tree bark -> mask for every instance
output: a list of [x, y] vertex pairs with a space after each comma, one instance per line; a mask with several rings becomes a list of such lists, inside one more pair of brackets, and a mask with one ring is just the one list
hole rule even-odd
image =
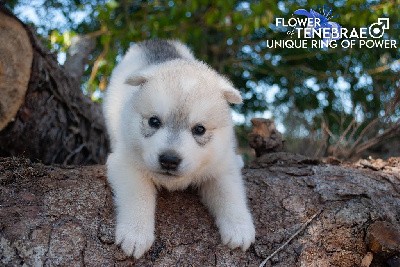
[[54, 56], [45, 50], [30, 29], [4, 8], [0, 6], [0, 92], [1, 96], [0, 105], [0, 155], [22, 155], [36, 161], [40, 161], [46, 164], [56, 163], [67, 164], [83, 164], [104, 163], [108, 151], [107, 139], [100, 105], [93, 102], [81, 92], [79, 80], [72, 77], [57, 62]]
[[247, 252], [231, 250], [220, 244], [220, 238], [213, 219], [202, 204], [194, 189], [172, 193], [161, 191], [157, 201], [156, 226], [156, 241], [148, 253], [138, 261], [126, 256], [114, 243], [114, 219], [112, 194], [107, 184], [104, 166], [92, 166], [69, 168], [52, 167], [16, 158], [0, 158], [0, 265], [7, 266], [118, 266], [257, 266], [300, 229], [305, 228], [267, 262], [265, 266], [341, 266], [400, 266], [400, 158], [393, 158], [388, 161], [361, 161], [354, 165], [331, 165], [288, 153], [279, 152], [264, 155], [244, 170], [248, 199], [256, 227], [256, 241]]

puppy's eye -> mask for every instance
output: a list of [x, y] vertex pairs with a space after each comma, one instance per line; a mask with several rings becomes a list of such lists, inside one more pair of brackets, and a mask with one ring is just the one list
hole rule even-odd
[[199, 135], [199, 136], [203, 135], [206, 131], [206, 129], [203, 125], [199, 124], [195, 125], [192, 129], [192, 133], [195, 135]]
[[157, 116], [153, 116], [149, 118], [148, 123], [150, 127], [155, 128], [157, 129], [161, 127], [161, 121]]

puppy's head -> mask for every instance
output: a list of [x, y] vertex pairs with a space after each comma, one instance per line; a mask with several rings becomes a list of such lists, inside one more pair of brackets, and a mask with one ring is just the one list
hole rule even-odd
[[232, 146], [233, 139], [232, 126], [229, 103], [241, 103], [242, 99], [239, 92], [232, 86], [230, 82], [202, 63], [182, 60], [173, 60], [149, 68], [136, 75], [127, 78], [126, 83], [136, 88], [126, 110], [123, 124], [127, 127], [124, 137], [134, 150], [135, 155], [144, 167], [155, 174], [157, 178], [185, 177], [199, 174], [209, 167], [210, 163], [221, 158]]

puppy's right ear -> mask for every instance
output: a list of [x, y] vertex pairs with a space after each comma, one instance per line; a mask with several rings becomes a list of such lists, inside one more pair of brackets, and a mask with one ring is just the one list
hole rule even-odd
[[144, 84], [148, 81], [148, 79], [142, 75], [134, 75], [129, 77], [125, 80], [125, 84], [133, 86], [140, 86]]
[[220, 82], [220, 86], [222, 89], [223, 95], [224, 97], [229, 103], [234, 104], [241, 104], [242, 102], [242, 98], [239, 91], [233, 87], [232, 83], [227, 79], [223, 77], [222, 77], [219, 82]]

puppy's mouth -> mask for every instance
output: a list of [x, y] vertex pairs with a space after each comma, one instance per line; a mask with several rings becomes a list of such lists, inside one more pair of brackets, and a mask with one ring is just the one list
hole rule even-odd
[[159, 174], [163, 176], [173, 177], [177, 177], [181, 176], [179, 174], [175, 172], [165, 171], [160, 171], [156, 173]]

